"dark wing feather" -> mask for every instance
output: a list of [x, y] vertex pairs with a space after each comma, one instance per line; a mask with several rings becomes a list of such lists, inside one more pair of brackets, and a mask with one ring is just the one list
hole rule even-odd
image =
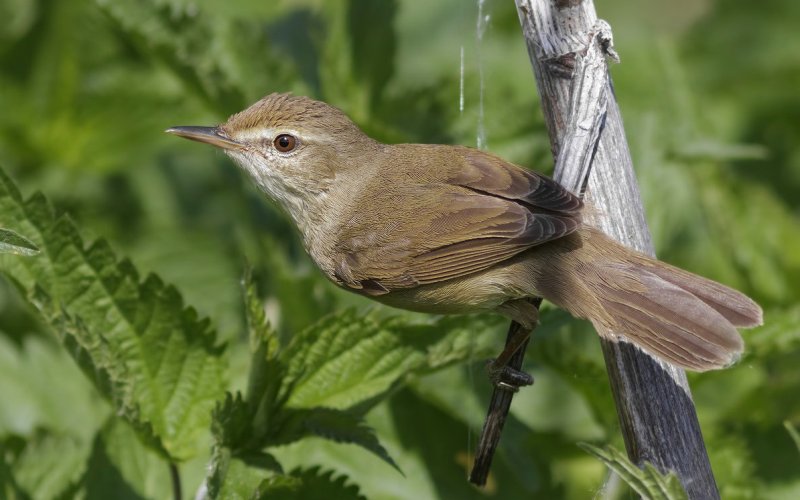
[[577, 214], [583, 207], [583, 201], [552, 179], [521, 168], [496, 157], [474, 150], [467, 149], [464, 156], [466, 161], [462, 169], [450, 179], [452, 183], [492, 195], [519, 202], [540, 209], [567, 214]]
[[552, 180], [484, 153], [464, 148], [464, 161], [439, 182], [407, 185], [387, 190], [380, 206], [374, 212], [355, 214], [343, 228], [334, 251], [336, 257], [335, 278], [345, 285], [369, 295], [381, 295], [395, 290], [448, 280], [484, 270], [529, 248], [574, 232], [580, 225], [581, 200]]

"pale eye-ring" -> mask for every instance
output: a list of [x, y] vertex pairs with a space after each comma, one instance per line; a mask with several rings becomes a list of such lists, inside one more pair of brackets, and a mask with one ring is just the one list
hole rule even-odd
[[280, 134], [274, 139], [273, 144], [277, 151], [283, 153], [287, 153], [292, 151], [297, 147], [298, 141], [296, 137], [290, 134]]

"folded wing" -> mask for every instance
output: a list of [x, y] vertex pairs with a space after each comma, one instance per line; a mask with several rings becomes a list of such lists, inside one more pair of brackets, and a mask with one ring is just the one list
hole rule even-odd
[[346, 286], [369, 295], [381, 295], [395, 290], [448, 280], [484, 270], [529, 248], [572, 233], [580, 227], [581, 200], [552, 180], [479, 151], [463, 148], [462, 162], [448, 169], [447, 174], [436, 182], [415, 184], [411, 183], [385, 190], [385, 197], [374, 212], [354, 214], [342, 228], [334, 250], [336, 257], [335, 278]]

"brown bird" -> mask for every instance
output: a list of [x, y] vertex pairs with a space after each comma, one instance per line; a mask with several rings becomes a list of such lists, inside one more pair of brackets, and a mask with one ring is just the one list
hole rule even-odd
[[685, 368], [700, 371], [725, 367], [738, 360], [744, 346], [737, 328], [762, 324], [762, 311], [754, 301], [733, 289], [633, 251], [582, 222], [583, 201], [551, 179], [474, 148], [447, 145], [383, 144], [368, 137], [340, 110], [320, 101], [283, 94], [270, 94], [217, 127], [173, 127], [167, 132], [222, 148], [289, 214], [300, 232], [306, 250], [327, 277], [341, 287], [389, 305], [416, 311], [450, 314], [496, 311], [531, 329], [539, 315], [528, 299], [541, 296], [580, 318], [590, 319], [601, 336], [632, 342], [650, 354]]

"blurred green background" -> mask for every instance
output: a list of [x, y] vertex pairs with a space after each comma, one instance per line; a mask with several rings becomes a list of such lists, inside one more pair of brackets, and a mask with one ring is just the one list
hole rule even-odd
[[[187, 301], [210, 319], [230, 351], [230, 386], [239, 387], [248, 366], [240, 280], [247, 262], [253, 267], [271, 321], [287, 337], [328, 313], [350, 305], [388, 315], [401, 314], [336, 290], [311, 266], [286, 218], [261, 196], [222, 153], [163, 134], [169, 125], [216, 124], [269, 92], [290, 90], [338, 105], [373, 137], [388, 142], [433, 142], [475, 146], [479, 128], [485, 129], [486, 148], [516, 163], [549, 172], [553, 164], [532, 74], [513, 1], [485, 0], [482, 10], [490, 18], [481, 43], [477, 39], [478, 4], [466, 1], [178, 0], [0, 0], [0, 165], [28, 195], [38, 190], [75, 219], [87, 240], [102, 236], [146, 273], [151, 271], [177, 286]], [[747, 2], [705, 0], [668, 2], [598, 1], [598, 14], [611, 23], [622, 62], [611, 69], [659, 258], [743, 290], [764, 305], [766, 327], [744, 333], [749, 350], [739, 364], [725, 371], [689, 376], [722, 498], [800, 498], [800, 452], [782, 422], [800, 423], [800, 66], [800, 3], [790, 0]], [[549, 310], [529, 352], [527, 364], [538, 384], [516, 397], [488, 489], [480, 493], [466, 484], [466, 468], [483, 418], [488, 391], [480, 359], [410, 381], [366, 418], [406, 476], [359, 449], [311, 439], [275, 452], [284, 464], [320, 465], [348, 475], [368, 498], [613, 498], [625, 492], [601, 464], [574, 445], [581, 440], [622, 445], [597, 340], [586, 325]], [[65, 437], [64, 457], [90, 441], [109, 411], [63, 349], [5, 280], [0, 283], [0, 440], [24, 440], [52, 432]], [[200, 458], [184, 467], [187, 498], [197, 489], [205, 463]], [[503, 322], [496, 321], [496, 347], [503, 343]], [[169, 489], [152, 495], [169, 499]]]

